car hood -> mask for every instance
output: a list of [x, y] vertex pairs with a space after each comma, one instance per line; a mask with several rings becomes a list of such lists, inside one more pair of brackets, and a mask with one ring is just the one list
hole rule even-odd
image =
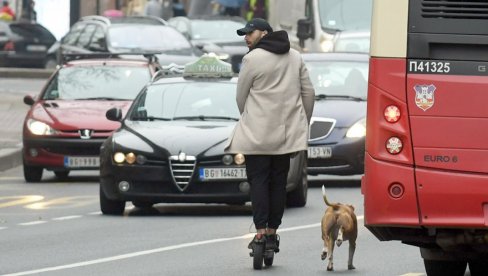
[[116, 129], [120, 126], [120, 122], [111, 121], [106, 118], [105, 114], [107, 110], [114, 107], [121, 108], [124, 114], [126, 113], [132, 101], [122, 101], [78, 100], [51, 100], [38, 102], [32, 107], [32, 115], [34, 119], [38, 119], [46, 122], [50, 122], [55, 129], [65, 131], [83, 129], [103, 130], [107, 131]]
[[200, 154], [205, 154], [210, 155], [222, 153], [226, 142], [235, 125], [235, 122], [214, 122], [207, 121], [203, 122], [187, 121], [159, 122], [126, 121], [125, 125], [126, 129], [133, 133], [152, 147], [156, 147], [168, 151], [170, 155], [175, 155], [183, 152], [189, 155], [196, 156]]
[[336, 127], [349, 127], [361, 119], [366, 117], [366, 101], [339, 100], [316, 100], [314, 106], [313, 117], [331, 118], [336, 120]]

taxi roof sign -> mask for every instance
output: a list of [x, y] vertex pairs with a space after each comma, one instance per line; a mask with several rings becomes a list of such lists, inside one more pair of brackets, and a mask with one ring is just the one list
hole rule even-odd
[[183, 74], [183, 77], [188, 77], [211, 78], [232, 78], [234, 74], [232, 69], [232, 65], [219, 59], [214, 55], [205, 54], [195, 62], [186, 64]]

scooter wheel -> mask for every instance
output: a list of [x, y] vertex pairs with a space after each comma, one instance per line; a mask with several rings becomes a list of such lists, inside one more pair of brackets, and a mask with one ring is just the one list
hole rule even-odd
[[264, 252], [264, 262], [265, 266], [272, 266], [274, 258], [274, 251], [270, 250], [268, 250]]
[[259, 270], [261, 270], [263, 265], [264, 251], [264, 243], [260, 244], [255, 244], [253, 250], [253, 265], [254, 269]]

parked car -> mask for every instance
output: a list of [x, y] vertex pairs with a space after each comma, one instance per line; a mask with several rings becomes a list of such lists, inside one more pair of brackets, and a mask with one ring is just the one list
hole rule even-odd
[[103, 141], [121, 124], [116, 122], [105, 119], [105, 111], [112, 107], [118, 107], [122, 112], [126, 112], [132, 101], [144, 86], [159, 69], [159, 65], [153, 57], [144, 58], [135, 56], [129, 59], [111, 58], [95, 58], [69, 61], [53, 73], [46, 85], [38, 96], [34, 97], [28, 95], [24, 97], [24, 103], [31, 106], [26, 115], [23, 127], [23, 167], [24, 177], [27, 182], [40, 182], [44, 169], [53, 171], [56, 176], [62, 178], [66, 178], [71, 170], [98, 170], [100, 147]]
[[51, 32], [41, 25], [40, 24], [25, 22], [9, 22], [0, 20], [0, 66], [5, 67], [44, 67], [46, 60], [47, 51], [56, 41], [56, 39]]
[[190, 41], [160, 18], [145, 16], [119, 17], [89, 16], [81, 18], [59, 42], [49, 49], [48, 55], [49, 61], [45, 66], [52, 68], [63, 62], [63, 55], [68, 54], [91, 53], [103, 52], [116, 53], [136, 52], [134, 53], [147, 52], [156, 52], [159, 60], [162, 65], [171, 63], [184, 64], [195, 60], [203, 53], [197, 48], [192, 45]]
[[[231, 65], [223, 62], [214, 57], [204, 56], [198, 62], [186, 65], [182, 76], [164, 77], [147, 85], [134, 101], [125, 117], [121, 108], [115, 107], [107, 111], [107, 118], [121, 123], [121, 127], [102, 144], [100, 156], [100, 206], [103, 214], [123, 214], [126, 201], [131, 201], [136, 207], [149, 208], [154, 204], [163, 202], [243, 204], [250, 200], [249, 191], [245, 167], [245, 158], [243, 154], [224, 154], [224, 146], [240, 116], [235, 100], [237, 81], [231, 69]], [[305, 206], [307, 198], [307, 180], [304, 168], [305, 160], [305, 150], [291, 160], [287, 189], [287, 206]]]
[[170, 18], [167, 22], [183, 34], [197, 47], [206, 53], [214, 53], [223, 61], [231, 63], [234, 72], [239, 72], [243, 56], [249, 51], [243, 37], [236, 35], [236, 30], [244, 27], [246, 23], [242, 17], [207, 16], [191, 18], [181, 16]]
[[366, 111], [368, 68], [369, 55], [357, 53], [317, 53], [302, 55], [315, 89], [316, 99], [310, 127], [310, 133], [308, 145], [308, 174], [313, 175], [323, 174], [340, 175], [349, 175], [362, 174], [364, 169], [365, 134], [366, 130]]

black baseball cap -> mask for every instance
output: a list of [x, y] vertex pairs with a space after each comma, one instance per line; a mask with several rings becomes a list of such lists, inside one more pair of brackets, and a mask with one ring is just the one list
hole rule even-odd
[[273, 32], [273, 30], [267, 21], [261, 18], [255, 18], [247, 22], [247, 23], [244, 28], [238, 29], [236, 33], [240, 36], [242, 36], [255, 30], [268, 31], [269, 33]]

